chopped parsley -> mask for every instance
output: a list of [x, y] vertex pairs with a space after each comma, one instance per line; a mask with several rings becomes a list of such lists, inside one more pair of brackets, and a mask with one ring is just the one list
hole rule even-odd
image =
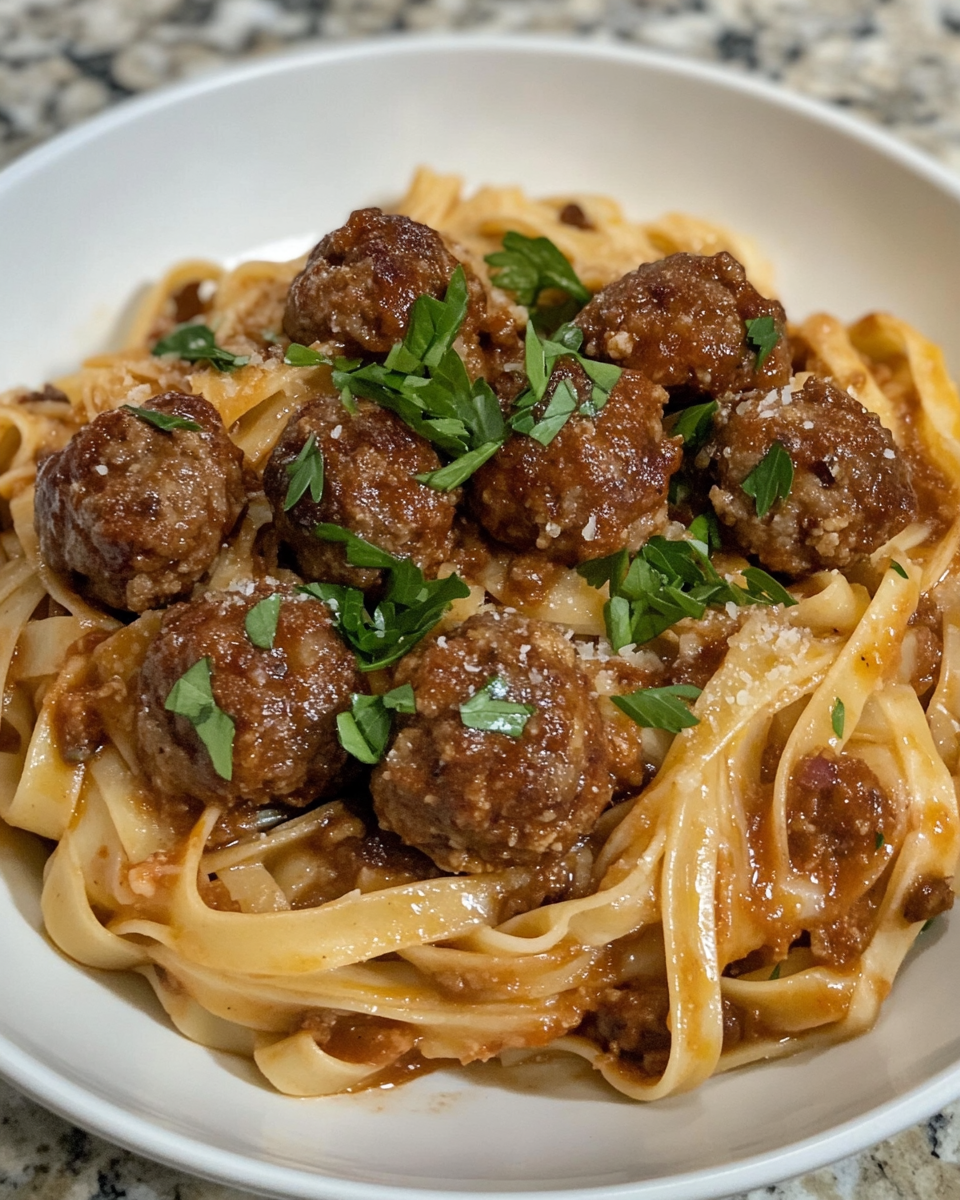
[[536, 711], [536, 706], [514, 702], [507, 699], [508, 685], [501, 677], [492, 677], [465, 702], [458, 707], [463, 725], [474, 730], [500, 733], [516, 739], [521, 736], [528, 720]]
[[[540, 339], [532, 322], [528, 322], [525, 340], [525, 365], [529, 386], [516, 400], [509, 424], [512, 429], [535, 439], [545, 446], [549, 444], [576, 410], [584, 417], [595, 417], [605, 405], [622, 372], [620, 367], [586, 358], [579, 351], [584, 334], [575, 325], [565, 325], [551, 338]], [[581, 405], [569, 379], [560, 379], [542, 417], [536, 421], [533, 410], [545, 397], [555, 364], [562, 357], [574, 358], [591, 381], [591, 398]]]
[[845, 725], [845, 707], [843, 701], [837, 696], [831, 714], [831, 722], [834, 733], [838, 739], [842, 739]]
[[670, 431], [672, 436], [682, 436], [685, 451], [696, 453], [706, 442], [712, 432], [713, 418], [719, 407], [717, 401], [712, 400], [708, 402], [683, 409], [677, 416]]
[[[495, 285], [513, 293], [518, 303], [531, 310], [531, 317], [538, 328], [568, 320], [591, 298], [591, 293], [577, 276], [571, 264], [555, 244], [546, 237], [529, 238], [515, 231], [508, 231], [503, 238], [503, 249], [486, 256], [485, 261], [496, 270], [490, 277]], [[542, 293], [553, 290], [564, 292], [570, 298], [565, 305], [541, 307], [539, 301]]]
[[307, 346], [297, 343], [290, 343], [285, 353], [283, 362], [288, 365], [308, 368], [323, 365], [334, 367], [339, 370], [349, 371], [354, 370], [360, 365], [361, 360], [342, 357], [331, 358]]
[[465, 273], [461, 265], [453, 273], [443, 301], [425, 294], [416, 299], [405, 338], [393, 347], [385, 362], [358, 367], [334, 363], [333, 380], [348, 408], [357, 396], [367, 398], [396, 413], [411, 428], [456, 461], [466, 459], [455, 470], [451, 464], [417, 477], [418, 481], [442, 491], [457, 486], [494, 453], [506, 437], [506, 427], [498, 399], [484, 378], [472, 382], [453, 344], [467, 310], [468, 296]]
[[784, 499], [788, 496], [792, 487], [794, 475], [794, 467], [788, 451], [779, 440], [775, 440], [764, 456], [742, 482], [741, 487], [746, 494], [754, 498], [757, 517], [762, 519], [777, 500]]
[[[288, 348], [285, 361], [301, 366], [333, 365], [332, 380], [349, 412], [356, 411], [356, 397], [364, 397], [395, 413], [416, 433], [427, 439], [452, 461], [435, 470], [415, 476], [418, 482], [443, 492], [459, 486], [498, 450], [513, 429], [548, 445], [575, 411], [592, 418], [602, 409], [621, 372], [617, 366], [588, 359], [579, 353], [584, 333], [575, 326], [563, 325], [551, 339], [540, 339], [531, 320], [527, 325], [525, 363], [530, 386], [516, 401], [509, 423], [505, 421], [497, 396], [482, 376], [471, 382], [465, 364], [453, 346], [467, 311], [469, 296], [464, 268], [458, 265], [452, 275], [443, 300], [423, 294], [415, 301], [404, 340], [394, 345], [384, 362], [359, 365], [356, 361], [332, 360], [309, 348], [295, 343]], [[554, 364], [562, 355], [575, 358], [592, 382], [591, 398], [582, 405], [569, 383], [560, 380], [541, 418], [535, 419], [533, 409], [545, 396]]]
[[900, 563], [895, 560], [891, 560], [889, 565], [891, 569], [895, 571], [901, 578], [908, 579], [909, 577], [907, 572]]
[[782, 963], [778, 962], [774, 967], [769, 977], [770, 982], [780, 979]]
[[612, 703], [640, 726], [665, 730], [672, 733], [679, 733], [682, 729], [696, 726], [700, 722], [681, 700], [686, 699], [697, 700], [702, 690], [692, 685], [671, 685], [666, 687], [640, 689], [628, 694], [611, 696]]
[[412, 686], [408, 682], [381, 695], [352, 694], [350, 711], [340, 713], [337, 718], [337, 730], [339, 743], [352, 756], [369, 765], [373, 765], [380, 761], [388, 743], [392, 727], [392, 711], [411, 714], [416, 712], [415, 699]]
[[324, 461], [322, 452], [316, 443], [315, 435], [311, 433], [297, 457], [285, 467], [290, 480], [283, 506], [285, 512], [292, 508], [308, 490], [314, 504], [318, 504], [323, 494], [324, 480]]
[[712, 551], [720, 548], [721, 540], [718, 521], [715, 514], [711, 512], [706, 512], [701, 514], [693, 520], [688, 528], [688, 533], [702, 553], [708, 555]]
[[175, 430], [181, 430], [198, 432], [202, 430], [202, 425], [192, 420], [171, 414], [162, 413], [155, 410], [124, 404], [121, 408], [146, 423], [151, 425], [164, 432], [171, 432]]
[[217, 369], [223, 371], [231, 371], [249, 363], [249, 356], [237, 355], [216, 344], [214, 331], [204, 324], [187, 323], [178, 326], [169, 334], [154, 345], [152, 351], [153, 355], [175, 354], [182, 359], [189, 362], [205, 361]]
[[213, 696], [211, 684], [211, 659], [206, 657], [199, 660], [180, 677], [169, 692], [164, 706], [167, 711], [183, 717], [191, 723], [208, 752], [215, 772], [228, 782], [232, 777], [232, 759], [235, 724], [232, 718], [219, 708]]
[[440, 491], [448, 491], [462, 484], [500, 448], [502, 441], [489, 441], [483, 443], [475, 449], [467, 452], [444, 466], [427, 473], [415, 475], [414, 478], [419, 482]]
[[348, 565], [388, 571], [389, 581], [384, 597], [371, 612], [367, 612], [365, 595], [359, 588], [329, 583], [313, 583], [300, 587], [299, 591], [327, 603], [334, 615], [339, 632], [354, 652], [361, 671], [372, 671], [395, 663], [432, 630], [454, 600], [469, 596], [469, 587], [455, 573], [441, 579], [427, 581], [411, 559], [398, 559], [336, 524], [320, 524], [313, 531], [320, 539], [345, 545]]
[[780, 335], [773, 317], [768, 315], [745, 320], [747, 340], [756, 352], [756, 369], [760, 368], [778, 343]]
[[749, 567], [743, 570], [746, 588], [724, 580], [712, 565], [708, 554], [709, 520], [698, 527], [695, 521], [690, 530], [702, 535], [695, 540], [671, 541], [655, 535], [632, 557], [627, 550], [579, 564], [577, 571], [596, 589], [609, 584], [609, 599], [604, 608], [607, 637], [616, 652], [628, 644], [642, 644], [654, 639], [684, 617], [701, 618], [708, 607], [720, 608], [731, 602], [739, 606], [761, 604], [790, 606], [797, 603], [776, 580], [759, 568]]
[[266, 650], [273, 649], [282, 601], [281, 594], [275, 594], [261, 600], [248, 611], [245, 618], [245, 631], [248, 638], [255, 647]]
[[875, 838], [875, 850], [879, 850], [885, 845], [885, 838], [882, 831], [877, 831]]

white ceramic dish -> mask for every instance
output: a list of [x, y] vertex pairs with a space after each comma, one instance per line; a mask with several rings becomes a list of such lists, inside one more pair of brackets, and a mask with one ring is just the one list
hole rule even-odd
[[[339, 224], [351, 207], [398, 194], [420, 160], [479, 180], [519, 181], [534, 192], [589, 189], [616, 195], [639, 217], [675, 208], [698, 213], [752, 233], [776, 262], [787, 311], [799, 316], [820, 307], [850, 318], [872, 308], [890, 308], [942, 342], [959, 367], [955, 314], [960, 310], [960, 185], [927, 159], [819, 107], [708, 69], [611, 48], [487, 39], [414, 41], [333, 48], [277, 59], [158, 94], [121, 108], [26, 157], [0, 176], [0, 328], [5, 332], [0, 384], [39, 383], [105, 343], [127, 298], [172, 261], [192, 254], [226, 258], [290, 235], [305, 240]], [[852, 1044], [712, 1080], [698, 1092], [650, 1108], [626, 1102], [594, 1080], [586, 1068], [558, 1072], [535, 1066], [430, 1075], [396, 1092], [300, 1102], [271, 1093], [242, 1062], [211, 1054], [173, 1033], [140, 980], [89, 973], [59, 957], [42, 935], [37, 899], [42, 853], [26, 836], [3, 830], [0, 840], [0, 1071], [41, 1102], [118, 1143], [200, 1174], [280, 1196], [366, 1200], [475, 1192], [647, 1200], [719, 1196], [793, 1175], [864, 1147], [932, 1112], [960, 1092], [960, 921], [955, 917], [907, 964], [874, 1032]]]

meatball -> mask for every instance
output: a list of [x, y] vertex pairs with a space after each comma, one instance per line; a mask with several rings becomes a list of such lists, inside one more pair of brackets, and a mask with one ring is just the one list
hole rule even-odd
[[[445, 558], [459, 492], [441, 492], [416, 481], [415, 475], [437, 469], [441, 463], [431, 446], [393, 413], [361, 398], [355, 414], [347, 413], [337, 396], [320, 396], [294, 415], [274, 450], [264, 473], [264, 488], [274, 510], [277, 533], [291, 548], [304, 577], [369, 589], [380, 585], [382, 571], [348, 566], [343, 544], [323, 542], [314, 535], [314, 527], [320, 522], [337, 523], [393, 555], [412, 558], [427, 576], [434, 577]], [[324, 484], [320, 502], [314, 501], [309, 490], [286, 512], [284, 506], [291, 479], [288, 469], [312, 436], [324, 459]]]
[[[328, 234], [313, 249], [304, 268], [291, 284], [284, 316], [284, 330], [293, 341], [308, 344], [318, 341], [349, 355], [384, 356], [405, 335], [413, 303], [422, 294], [442, 298], [458, 262], [434, 229], [401, 215], [386, 214], [376, 207], [354, 211], [345, 225]], [[474, 323], [483, 305], [483, 290], [472, 271], [468, 276], [472, 314], [468, 314], [467, 323]]]
[[[479, 873], [513, 865], [527, 865], [565, 852], [591, 828], [612, 795], [608, 753], [597, 701], [569, 643], [553, 625], [502, 612], [475, 615], [453, 632], [413, 651], [398, 667], [397, 683], [411, 682], [416, 698], [417, 714], [406, 719], [384, 761], [373, 772], [371, 791], [380, 825], [427, 854], [445, 871]], [[458, 709], [493, 679], [503, 680], [508, 701], [535, 706], [519, 737], [466, 727]]]
[[[716, 416], [714, 442], [708, 449], [716, 464], [718, 482], [709, 495], [714, 508], [743, 552], [755, 554], [767, 567], [796, 577], [820, 569], [845, 568], [867, 557], [912, 520], [917, 509], [908, 466], [898, 454], [891, 436], [876, 416], [830, 380], [811, 376], [800, 391], [760, 393], [726, 404]], [[794, 468], [792, 488], [786, 497], [775, 501], [763, 518], [757, 516], [754, 498], [743, 491], [742, 483], [769, 451], [777, 440], [788, 452]]]
[[[666, 524], [668, 480], [683, 459], [680, 441], [664, 437], [661, 416], [667, 393], [635, 372], [623, 372], [602, 410], [593, 419], [575, 413], [546, 447], [527, 435], [515, 435], [470, 479], [470, 504], [478, 520], [492, 536], [519, 550], [538, 549], [550, 559], [569, 565], [627, 548], [635, 549]], [[546, 393], [534, 412], [539, 420], [562, 379], [571, 382], [580, 404], [590, 399], [592, 384], [581, 366], [570, 357], [556, 364]]]
[[63, 449], [43, 460], [38, 471], [35, 501], [36, 523], [41, 557], [51, 569], [72, 577], [82, 595], [115, 609], [139, 612], [164, 605], [187, 594], [209, 569], [224, 540], [233, 528], [245, 504], [242, 452], [229, 439], [216, 409], [202, 397], [170, 392], [149, 401], [146, 409], [194, 422], [200, 430], [180, 428], [165, 432], [123, 408], [103, 413], [78, 431]]
[[[147, 779], [163, 794], [191, 796], [207, 804], [253, 803], [259, 805], [278, 800], [297, 806], [331, 794], [343, 777], [348, 757], [337, 740], [336, 715], [350, 707], [351, 693], [368, 691], [350, 652], [335, 633], [329, 611], [324, 603], [284, 588], [262, 584], [248, 592], [212, 592], [192, 602], [175, 606], [166, 613], [158, 635], [149, 648], [139, 673], [136, 730], [139, 758]], [[209, 753], [189, 719], [164, 708], [172, 688], [187, 671], [205, 657], [209, 662], [211, 690], [217, 706], [235, 722], [231, 780], [224, 779], [215, 771]], [[282, 596], [272, 650], [257, 647], [244, 628], [248, 612], [258, 603], [272, 595]]]
[[405, 336], [415, 299], [424, 294], [441, 300], [458, 265], [464, 265], [468, 291], [468, 309], [460, 330], [458, 344], [471, 377], [484, 376], [507, 401], [523, 387], [523, 346], [514, 310], [505, 301], [488, 298], [481, 282], [468, 264], [460, 264], [437, 231], [408, 217], [371, 208], [354, 211], [345, 225], [325, 236], [312, 251], [305, 266], [290, 286], [284, 316], [284, 330], [293, 341], [307, 344], [320, 341], [330, 353], [381, 359]]
[[[584, 354], [637, 370], [665, 388], [683, 388], [712, 395], [785, 385], [790, 376], [790, 351], [785, 332], [785, 313], [779, 302], [762, 297], [747, 279], [742, 265], [726, 251], [710, 257], [680, 253], [643, 265], [598, 292], [574, 320], [584, 331]], [[759, 367], [757, 348], [747, 340], [746, 320], [770, 316], [780, 338]]]

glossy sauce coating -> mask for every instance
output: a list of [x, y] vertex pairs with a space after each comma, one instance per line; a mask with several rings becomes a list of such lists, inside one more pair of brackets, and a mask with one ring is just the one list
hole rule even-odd
[[413, 304], [421, 294], [442, 299], [457, 263], [436, 231], [407, 217], [384, 213], [375, 207], [354, 211], [345, 225], [326, 235], [313, 249], [304, 268], [290, 286], [284, 318], [284, 330], [293, 341], [305, 344], [320, 342], [348, 355], [384, 357], [405, 335]]
[[[145, 775], [162, 794], [191, 796], [207, 804], [266, 803], [276, 800], [299, 806], [335, 791], [349, 762], [336, 737], [336, 715], [350, 707], [351, 693], [368, 691], [352, 655], [334, 632], [328, 608], [319, 601], [295, 594], [292, 589], [260, 585], [248, 593], [214, 592], [168, 611], [143, 663], [137, 680], [137, 750]], [[232, 780], [223, 779], [214, 770], [209, 753], [188, 718], [165, 710], [166, 698], [180, 677], [204, 657], [210, 659], [211, 689], [218, 707], [235, 721]], [[274, 593], [283, 596], [272, 650], [257, 648], [246, 634], [245, 618], [254, 605]]]
[[[747, 279], [742, 265], [726, 251], [710, 257], [680, 253], [643, 265], [598, 292], [574, 320], [584, 331], [584, 354], [643, 372], [650, 380], [666, 388], [682, 388], [711, 395], [784, 385], [791, 374], [790, 352], [785, 333], [785, 313], [778, 301], [762, 297]], [[756, 347], [748, 341], [745, 320], [770, 317], [779, 336], [778, 343], [758, 368]]]
[[[635, 372], [624, 372], [600, 412], [593, 418], [574, 413], [547, 446], [524, 434], [513, 434], [495, 456], [476, 472], [469, 483], [470, 508], [493, 537], [518, 550], [537, 550], [548, 559], [569, 565], [608, 554], [626, 546], [634, 550], [666, 524], [666, 499], [670, 475], [678, 468], [682, 454], [678, 441], [664, 437], [661, 415], [667, 393]], [[579, 364], [567, 357], [556, 364], [544, 396], [534, 410], [534, 419], [541, 420], [561, 380], [569, 381], [581, 405], [591, 400], [591, 382]]]
[[[610, 799], [612, 791], [607, 750], [597, 702], [577, 664], [574, 649], [554, 626], [506, 613], [486, 613], [472, 617], [455, 631], [416, 649], [400, 663], [395, 679], [413, 684], [417, 705], [417, 715], [405, 719], [384, 761], [373, 772], [371, 788], [379, 823], [429, 855], [443, 869], [458, 872], [481, 872], [512, 864], [531, 864], [563, 853], [589, 830]], [[458, 708], [494, 677], [504, 680], [509, 701], [536, 706], [520, 737], [466, 727]]]
[[234, 526], [245, 503], [242, 453], [229, 439], [217, 410], [202, 397], [170, 392], [146, 402], [146, 409], [195, 422], [201, 430], [176, 429], [166, 433], [123, 408], [103, 413], [77, 431], [65, 447], [42, 462], [38, 472], [35, 500], [36, 525], [42, 556], [49, 568], [72, 577], [77, 589], [88, 598], [115, 609], [140, 612], [167, 604], [187, 594], [209, 569], [224, 540]]
[[[715, 436], [709, 451], [715, 464], [718, 482], [709, 495], [714, 508], [740, 550], [757, 556], [766, 567], [795, 576], [826, 568], [847, 567], [868, 556], [913, 519], [917, 506], [908, 468], [879, 419], [831, 380], [813, 376], [807, 379], [801, 391], [757, 393], [723, 402], [715, 420]], [[754, 498], [743, 491], [742, 483], [778, 440], [788, 453], [795, 469], [789, 496], [776, 501], [763, 518], [757, 516]]]
[[[396, 557], [410, 557], [431, 579], [446, 557], [459, 491], [441, 492], [418, 482], [414, 476], [436, 470], [441, 462], [432, 447], [391, 412], [365, 399], [357, 400], [357, 413], [348, 413], [336, 394], [318, 396], [291, 418], [264, 471], [264, 489], [273, 509], [275, 526], [280, 539], [292, 549], [300, 572], [308, 579], [371, 588], [381, 583], [382, 571], [348, 566], [343, 545], [325, 542], [315, 537], [314, 528], [322, 522], [340, 525]], [[284, 508], [292, 476], [288, 471], [312, 434], [324, 460], [324, 487], [319, 503], [307, 491], [288, 511]]]
[[898, 832], [897, 808], [870, 767], [858, 757], [821, 754], [801, 759], [788, 787], [786, 819], [790, 859], [794, 869], [807, 876], [823, 895], [823, 917], [809, 929], [812, 954], [816, 959], [836, 965], [847, 962], [861, 953], [872, 933], [877, 905], [871, 892], [889, 860]]

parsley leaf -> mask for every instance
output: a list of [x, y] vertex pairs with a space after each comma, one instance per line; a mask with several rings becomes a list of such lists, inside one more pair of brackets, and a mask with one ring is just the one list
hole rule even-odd
[[901, 577], [905, 579], [909, 578], [908, 574], [901, 564], [895, 560], [891, 560], [889, 566], [893, 570]]
[[706, 442], [712, 430], [712, 419], [719, 406], [715, 399], [705, 403], [688, 407], [679, 413], [670, 431], [672, 436], [683, 437], [684, 449], [695, 454]]
[[236, 355], [222, 347], [217, 346], [214, 333], [207, 325], [186, 323], [178, 326], [169, 334], [154, 345], [152, 354], [158, 356], [171, 353], [188, 362], [208, 361], [212, 367], [222, 371], [231, 371], [249, 363], [249, 356]]
[[[595, 417], [605, 405], [622, 372], [621, 368], [582, 357], [578, 349], [582, 340], [582, 332], [576, 326], [565, 326], [552, 338], [540, 339], [531, 320], [527, 325], [525, 343], [525, 365], [530, 387], [515, 399], [513, 412], [508, 422], [512, 429], [533, 438], [545, 446], [549, 445], [576, 410], [584, 417]], [[592, 385], [590, 400], [581, 405], [569, 379], [564, 378], [559, 381], [541, 418], [535, 419], [534, 408], [546, 395], [555, 365], [560, 358], [573, 358], [590, 378]]]
[[837, 696], [831, 714], [831, 723], [834, 733], [838, 739], [842, 739], [844, 730], [845, 720], [845, 707], [841, 699]]
[[411, 683], [405, 683], [383, 694], [380, 698], [387, 708], [400, 713], [411, 715], [416, 713], [416, 707], [414, 691]]
[[255, 647], [266, 650], [273, 649], [282, 601], [281, 594], [274, 594], [260, 601], [247, 612], [245, 619], [245, 631], [248, 638]]
[[767, 315], [745, 321], [747, 340], [756, 351], [756, 368], [759, 369], [777, 344], [780, 338], [773, 316]]
[[502, 678], [493, 677], [468, 700], [459, 706], [461, 721], [466, 727], [482, 731], [501, 733], [516, 739], [522, 735], [529, 717], [537, 711], [534, 705], [513, 702], [506, 699], [508, 685]]
[[708, 554], [710, 536], [709, 522], [705, 520], [699, 525], [695, 520], [690, 530], [696, 539], [671, 541], [659, 536], [651, 537], [634, 557], [624, 550], [602, 558], [582, 563], [575, 569], [595, 589], [609, 584], [609, 599], [604, 608], [607, 636], [615, 652], [630, 644], [642, 644], [651, 640], [685, 617], [701, 618], [708, 607], [722, 607], [731, 602], [739, 606], [762, 604], [791, 606], [797, 603], [779, 583], [759, 568], [748, 567], [743, 572], [746, 588], [724, 580], [712, 565]]
[[312, 367], [322, 365], [333, 366], [332, 360], [319, 352], [299, 343], [291, 343], [287, 348], [283, 360], [285, 364], [301, 367]]
[[782, 963], [778, 962], [774, 967], [769, 977], [770, 982], [780, 979]]
[[308, 489], [313, 503], [318, 504], [322, 498], [324, 483], [324, 461], [322, 452], [316, 443], [315, 435], [311, 433], [297, 457], [286, 466], [286, 472], [290, 479], [283, 507], [285, 512], [292, 508], [302, 497]]
[[235, 727], [233, 719], [218, 707], [212, 693], [211, 680], [211, 660], [206, 656], [193, 665], [174, 684], [165, 701], [165, 709], [188, 720], [193, 726], [198, 736], [208, 751], [215, 772], [228, 782], [232, 777], [232, 758]]
[[498, 269], [491, 277], [492, 282], [497, 286], [514, 293], [518, 303], [528, 308], [535, 307], [542, 292], [549, 289], [562, 290], [581, 306], [590, 300], [591, 293], [577, 276], [568, 260], [552, 241], [545, 237], [530, 238], [515, 231], [508, 231], [503, 238], [503, 250], [485, 256], [485, 260], [490, 266]]
[[882, 831], [877, 831], [875, 837], [875, 850], [879, 850], [885, 845], [885, 838]]
[[442, 579], [428, 581], [411, 559], [398, 559], [338, 525], [320, 524], [313, 531], [323, 540], [344, 544], [349, 565], [387, 570], [389, 582], [384, 596], [371, 613], [367, 611], [364, 593], [355, 587], [326, 583], [313, 583], [299, 587], [299, 591], [327, 603], [334, 615], [339, 633], [354, 651], [360, 671], [372, 671], [395, 663], [432, 630], [454, 600], [470, 595], [469, 587], [454, 573]]
[[788, 451], [779, 440], [775, 440], [764, 456], [743, 481], [741, 485], [743, 492], [754, 498], [757, 517], [762, 519], [777, 500], [786, 498], [790, 493], [794, 476], [794, 467]]
[[351, 371], [358, 368], [362, 360], [358, 359], [350, 359], [339, 356], [333, 359], [307, 346], [297, 343], [291, 343], [288, 347], [283, 360], [285, 364], [301, 367], [314, 367], [322, 365], [330, 366], [343, 371]]
[[416, 711], [412, 685], [408, 683], [381, 695], [352, 694], [350, 711], [340, 713], [337, 718], [338, 739], [342, 747], [356, 759], [372, 766], [381, 760], [388, 742], [392, 726], [391, 710], [403, 713], [412, 713]]
[[630, 694], [610, 696], [612, 702], [639, 726], [662, 729], [672, 733], [679, 733], [681, 729], [697, 725], [699, 721], [682, 702], [681, 698], [697, 700], [702, 690], [690, 685], [671, 685], [666, 687], [639, 689]]
[[408, 374], [417, 373], [424, 367], [437, 369], [451, 348], [466, 315], [469, 298], [465, 272], [462, 265], [458, 265], [452, 274], [442, 301], [428, 295], [421, 295], [414, 302], [406, 334], [402, 342], [392, 348], [386, 360], [387, 368]]
[[327, 542], [344, 544], [348, 564], [357, 567], [389, 570], [395, 567], [400, 560], [373, 544], [366, 541], [346, 528], [330, 523], [321, 523], [314, 527], [314, 535]]
[[125, 404], [120, 407], [145, 423], [151, 425], [164, 432], [169, 432], [179, 429], [187, 431], [201, 431], [202, 427], [198, 422], [175, 415], [163, 413], [149, 409]]
[[449, 491], [461, 485], [468, 478], [500, 448], [502, 441], [491, 441], [484, 443], [442, 467], [430, 472], [413, 476], [417, 481], [438, 490]]
[[555, 438], [577, 407], [578, 399], [569, 380], [565, 378], [560, 380], [549, 402], [542, 418], [530, 426], [529, 436], [545, 447]]
[[753, 567], [748, 567], [743, 570], [742, 574], [747, 583], [746, 597], [741, 603], [760, 603], [774, 605], [781, 604], [788, 608], [798, 603], [787, 590], [766, 572], [759, 568]]
[[718, 522], [714, 512], [704, 512], [693, 520], [688, 529], [689, 535], [703, 554], [709, 555], [710, 551], [719, 549], [721, 545], [721, 540]]

